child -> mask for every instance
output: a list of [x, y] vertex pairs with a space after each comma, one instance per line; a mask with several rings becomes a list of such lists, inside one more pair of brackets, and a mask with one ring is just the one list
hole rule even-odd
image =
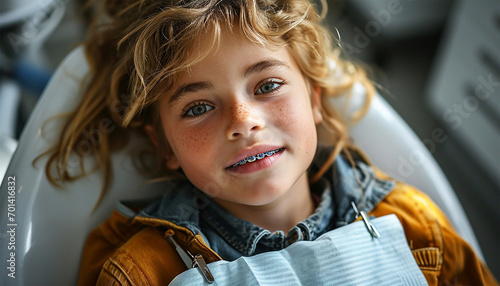
[[[214, 279], [203, 265], [220, 260], [233, 261], [243, 256], [252, 256], [281, 250], [301, 240], [312, 241], [332, 230], [353, 222], [361, 211], [377, 217], [395, 213], [402, 224], [416, 262], [429, 284], [496, 284], [494, 278], [465, 242], [455, 233], [445, 217], [426, 196], [409, 186], [391, 180], [368, 164], [366, 158], [350, 144], [345, 125], [329, 103], [329, 97], [346, 93], [355, 81], [364, 84], [369, 99], [375, 91], [362, 72], [339, 58], [339, 50], [331, 47], [328, 33], [320, 25], [315, 6], [305, 0], [254, 1], [234, 0], [176, 1], [160, 0], [101, 0], [107, 19], [92, 29], [85, 47], [92, 74], [81, 105], [70, 116], [58, 144], [49, 157], [47, 174], [52, 181], [76, 179], [64, 169], [69, 153], [81, 139], [83, 130], [92, 130], [103, 118], [112, 118], [118, 127], [94, 146], [93, 152], [105, 176], [104, 192], [112, 172], [109, 153], [118, 148], [133, 129], [146, 133], [155, 149], [165, 176], [178, 178], [162, 198], [142, 206], [122, 203], [111, 218], [90, 234], [83, 253], [79, 284], [143, 284], [166, 285], [186, 269], [186, 257], [194, 260], [207, 280]], [[317, 132], [325, 133], [330, 147], [319, 147]]]

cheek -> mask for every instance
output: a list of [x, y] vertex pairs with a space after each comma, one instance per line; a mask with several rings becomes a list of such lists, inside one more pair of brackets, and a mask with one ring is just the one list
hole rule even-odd
[[281, 125], [286, 128], [294, 124], [294, 119], [296, 112], [290, 102], [283, 102], [285, 103], [279, 105], [278, 108], [278, 112], [276, 113], [278, 117], [280, 120]]
[[314, 155], [317, 144], [317, 140], [316, 125], [314, 121], [312, 109], [307, 97], [301, 99], [303, 100], [297, 100], [297, 96], [294, 101], [293, 99], [285, 102], [281, 102], [275, 111], [276, 116], [275, 119], [280, 130], [284, 131], [294, 143], [294, 147], [297, 152], [303, 152], [308, 158]]
[[191, 152], [198, 153], [203, 152], [203, 151], [206, 146], [208, 139], [209, 134], [208, 132], [200, 131], [189, 132], [189, 130], [187, 130], [180, 134], [180, 135], [178, 140], [179, 144], [183, 150], [188, 150]]
[[209, 144], [213, 141], [213, 128], [205, 126], [203, 128], [195, 127], [181, 128], [173, 132], [172, 148], [174, 153], [179, 160], [182, 168], [185, 169], [190, 166], [183, 166], [193, 160], [199, 160], [214, 152], [209, 152], [209, 150], [213, 144]]
[[271, 114], [276, 114], [275, 118], [276, 122], [279, 122], [280, 127], [287, 130], [304, 132], [305, 131], [316, 130], [316, 128], [312, 114], [312, 110], [310, 106], [310, 103], [304, 100], [294, 100], [292, 98], [278, 103], [274, 109]]

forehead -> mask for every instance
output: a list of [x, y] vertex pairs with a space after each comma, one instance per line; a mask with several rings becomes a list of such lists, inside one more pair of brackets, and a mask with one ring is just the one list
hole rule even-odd
[[210, 32], [202, 34], [193, 45], [189, 52], [193, 60], [185, 69], [178, 74], [175, 83], [178, 84], [190, 78], [208, 76], [212, 74], [219, 73], [223, 70], [228, 72], [241, 73], [242, 69], [264, 59], [271, 59], [276, 58], [290, 66], [297, 66], [288, 49], [281, 43], [273, 43], [263, 42], [257, 43], [248, 38], [239, 28], [233, 26], [233, 29], [223, 29], [218, 33]]

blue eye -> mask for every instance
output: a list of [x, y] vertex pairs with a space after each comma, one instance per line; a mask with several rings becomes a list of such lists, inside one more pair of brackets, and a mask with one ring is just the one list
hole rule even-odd
[[275, 90], [281, 86], [281, 83], [273, 82], [267, 82], [260, 86], [258, 90], [257, 89], [256, 94], [262, 94], [271, 92]]
[[214, 107], [210, 105], [206, 104], [196, 104], [196, 105], [190, 108], [186, 114], [185, 112], [185, 116], [198, 116], [202, 115], [208, 111], [209, 111], [215, 108]]

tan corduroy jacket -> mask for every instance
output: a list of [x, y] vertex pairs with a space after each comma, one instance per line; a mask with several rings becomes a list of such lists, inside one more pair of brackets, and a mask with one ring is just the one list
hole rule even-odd
[[[166, 285], [176, 276], [187, 269], [173, 247], [166, 239], [166, 235], [173, 235], [180, 246], [194, 255], [201, 254], [207, 263], [222, 259], [206, 245], [200, 235], [195, 235], [189, 230], [165, 220], [137, 216], [131, 219], [115, 211], [112, 217], [91, 233], [86, 243], [81, 263], [78, 285], [151, 285]], [[498, 285], [496, 280], [467, 243], [456, 234], [448, 220], [432, 201], [424, 194], [412, 187], [398, 182], [395, 188], [370, 214], [378, 217], [390, 214], [396, 214], [404, 228], [407, 240], [417, 263], [430, 285]]]

